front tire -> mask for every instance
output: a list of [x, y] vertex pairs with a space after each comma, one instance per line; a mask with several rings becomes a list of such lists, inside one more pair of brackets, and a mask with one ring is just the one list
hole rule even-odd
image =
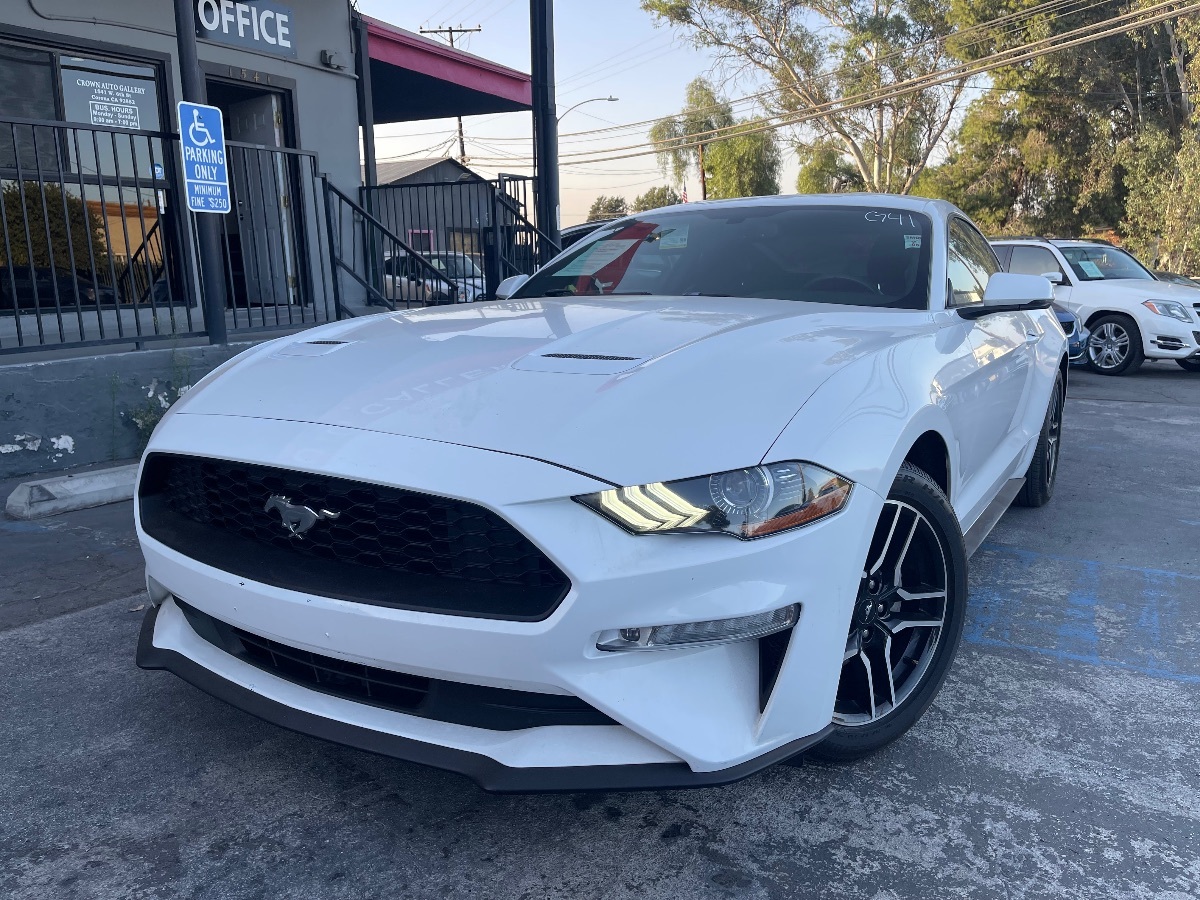
[[834, 731], [808, 753], [815, 758], [840, 762], [854, 760], [880, 750], [910, 729], [930, 705], [947, 677], [961, 638], [967, 599], [967, 557], [961, 528], [945, 494], [925, 472], [906, 462], [895, 478], [873, 536], [851, 622], [834, 710]]
[[1106, 314], [1094, 320], [1089, 326], [1091, 333], [1086, 351], [1089, 369], [1100, 374], [1116, 376], [1135, 373], [1145, 360], [1140, 331], [1132, 318], [1120, 314]]
[[1191, 372], [1200, 372], [1200, 359], [1178, 359], [1176, 361], [1178, 365], [1186, 371]]
[[1051, 398], [1034, 455], [1025, 477], [1025, 483], [1016, 499], [1017, 505], [1034, 508], [1044, 506], [1053, 496], [1060, 456], [1063, 408], [1065, 404], [1065, 387], [1061, 370], [1056, 376]]

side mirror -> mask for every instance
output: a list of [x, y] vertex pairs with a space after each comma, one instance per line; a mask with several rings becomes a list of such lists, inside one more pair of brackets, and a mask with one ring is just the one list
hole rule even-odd
[[1049, 308], [1054, 298], [1053, 285], [1043, 276], [997, 272], [990, 277], [982, 303], [958, 308], [959, 316], [968, 319], [976, 319], [993, 313], [1023, 311]]
[[1058, 286], [1065, 285], [1068, 283], [1062, 272], [1058, 271], [1048, 272], [1042, 273], [1041, 277], [1045, 278], [1053, 285]]
[[530, 276], [523, 274], [519, 274], [505, 279], [499, 284], [496, 290], [496, 300], [507, 300], [514, 294], [528, 281]]

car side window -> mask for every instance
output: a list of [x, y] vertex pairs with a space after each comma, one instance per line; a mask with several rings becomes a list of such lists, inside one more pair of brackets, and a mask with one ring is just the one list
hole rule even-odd
[[1000, 269], [992, 248], [982, 236], [964, 221], [955, 218], [950, 220], [948, 232], [948, 305], [959, 306], [982, 303], [984, 292], [991, 275]]
[[1018, 274], [1039, 275], [1057, 272], [1060, 279], [1064, 278], [1062, 268], [1051, 251], [1043, 247], [1020, 245], [1012, 246], [1012, 256], [1007, 271]]

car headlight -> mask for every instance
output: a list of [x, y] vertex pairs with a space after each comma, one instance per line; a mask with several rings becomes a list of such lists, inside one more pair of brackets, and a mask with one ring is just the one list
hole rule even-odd
[[1143, 306], [1157, 314], [1174, 318], [1186, 323], [1192, 322], [1191, 316], [1185, 306], [1177, 302], [1151, 299], [1143, 301]]
[[846, 504], [853, 486], [851, 481], [811, 463], [787, 461], [686, 479], [618, 488], [573, 498], [633, 534], [725, 533], [747, 541], [799, 527], [839, 511]]

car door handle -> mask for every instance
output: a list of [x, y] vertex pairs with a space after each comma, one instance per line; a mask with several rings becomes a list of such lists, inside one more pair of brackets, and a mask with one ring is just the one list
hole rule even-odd
[[1037, 343], [1042, 338], [1042, 334], [1038, 332], [1026, 332], [1025, 344], [1030, 344]]

